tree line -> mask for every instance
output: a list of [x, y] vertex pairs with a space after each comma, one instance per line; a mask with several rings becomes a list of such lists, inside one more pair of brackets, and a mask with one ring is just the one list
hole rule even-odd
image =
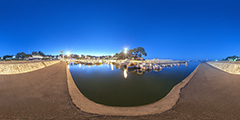
[[[27, 54], [24, 52], [20, 52], [15, 55], [15, 56], [16, 58], [14, 59], [24, 59], [30, 57], [32, 55], [37, 55], [46, 56], [42, 51], [38, 51], [37, 53], [37, 51], [33, 51], [32, 54]], [[13, 57], [14, 55], [6, 55], [4, 56], [3, 57], [4, 60], [7, 58]]]
[[235, 56], [230, 56], [224, 59], [221, 60], [225, 61], [239, 61], [239, 56], [233, 55]]

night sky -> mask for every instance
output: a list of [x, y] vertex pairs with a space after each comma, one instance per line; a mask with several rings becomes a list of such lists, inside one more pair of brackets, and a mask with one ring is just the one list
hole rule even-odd
[[105, 55], [110, 55], [114, 53], [119, 52], [124, 48], [133, 48], [143, 46], [148, 54], [147, 58], [153, 58], [155, 57], [169, 59], [221, 59], [231, 55], [240, 55], [240, 1], [224, 0], [167, 0], [94, 0], [26, 0], [0, 0], [0, 57], [7, 54], [14, 55], [18, 52], [23, 52], [30, 53], [33, 51], [41, 51], [47, 54], [60, 54], [56, 51], [63, 50], [78, 54]]

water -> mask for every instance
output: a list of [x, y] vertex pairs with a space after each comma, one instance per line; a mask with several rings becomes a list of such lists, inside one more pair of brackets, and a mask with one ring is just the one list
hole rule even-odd
[[185, 65], [176, 66], [169, 68], [164, 68], [160, 71], [149, 71], [141, 72], [136, 70], [130, 71], [123, 68], [118, 68], [118, 66], [111, 65], [107, 64], [99, 65], [100, 66], [95, 65], [87, 66], [79, 64], [80, 65], [69, 65], [69, 69], [74, 81], [78, 88], [86, 97], [95, 102], [98, 103], [110, 106], [136, 106], [149, 104], [157, 101], [166, 96], [171, 89], [177, 84], [186, 78], [197, 66], [200, 62], [190, 62], [187, 66]]

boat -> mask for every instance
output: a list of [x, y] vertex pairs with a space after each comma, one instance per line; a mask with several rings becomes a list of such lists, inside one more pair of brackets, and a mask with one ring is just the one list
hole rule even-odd
[[86, 61], [85, 65], [93, 65], [93, 63], [87, 62]]
[[160, 66], [158, 65], [153, 65], [153, 69], [155, 70], [159, 70], [160, 68]]

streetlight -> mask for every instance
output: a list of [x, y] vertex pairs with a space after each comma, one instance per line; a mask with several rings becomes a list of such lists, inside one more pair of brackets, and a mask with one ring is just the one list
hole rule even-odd
[[66, 55], [69, 56], [72, 54], [70, 52], [66, 52]]
[[124, 48], [124, 54], [127, 54], [128, 50], [128, 48]]
[[57, 51], [62, 53], [62, 57], [63, 59], [61, 60], [64, 60], [64, 51]]

